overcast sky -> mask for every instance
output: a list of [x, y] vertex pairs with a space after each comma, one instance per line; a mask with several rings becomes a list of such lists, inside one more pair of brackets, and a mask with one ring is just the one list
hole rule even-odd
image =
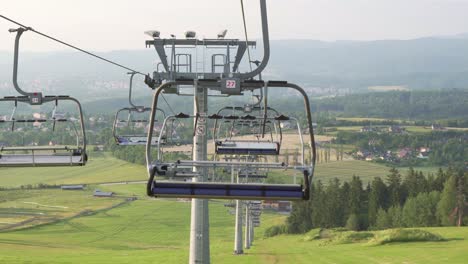
[[[128, 49], [143, 49], [145, 37], [143, 31], [151, 29], [159, 29], [164, 37], [173, 34], [181, 36], [186, 29], [196, 30], [200, 37], [213, 37], [222, 29], [229, 29], [228, 37], [243, 38], [243, 33], [240, 4], [240, 0], [111, 0], [1, 0], [0, 13], [43, 32], [86, 49], [102, 51]], [[344, 40], [408, 39], [429, 36], [454, 35], [468, 32], [468, 0], [268, 0], [270, 35], [272, 39], [314, 39], [330, 41]], [[260, 37], [259, 0], [244, 0], [246, 9], [249, 35], [252, 39]], [[67, 50], [67, 48], [31, 33], [27, 33], [22, 44], [22, 50]], [[0, 50], [13, 50], [14, 35], [8, 33], [7, 29], [15, 26], [11, 23], [0, 19]]]

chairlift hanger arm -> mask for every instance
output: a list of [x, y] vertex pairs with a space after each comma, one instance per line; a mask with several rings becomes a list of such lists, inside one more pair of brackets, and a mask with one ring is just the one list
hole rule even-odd
[[15, 42], [14, 51], [13, 80], [13, 84], [17, 92], [21, 94], [22, 95], [27, 96], [29, 97], [32, 93], [25, 92], [25, 91], [20, 88], [17, 81], [18, 74], [18, 70], [19, 50], [19, 44], [21, 36], [24, 32], [30, 30], [30, 28], [25, 28], [21, 27], [17, 29], [10, 29], [9, 32], [14, 33], [12, 32], [16, 32]]
[[[146, 152], [146, 156], [147, 168], [149, 169], [151, 164], [152, 159], [151, 150], [151, 146], [152, 145], [147, 142], [151, 142], [151, 140], [153, 136], [154, 124], [153, 120], [155, 119], [157, 108], [159, 96], [164, 89], [169, 88], [173, 85], [182, 84], [186, 83], [187, 82], [182, 83], [178, 82], [167, 82], [165, 83], [160, 85], [156, 90], [153, 97], [152, 108], [150, 116], [149, 128], [147, 137]], [[150, 176], [152, 174], [150, 170], [147, 170]]]
[[254, 77], [258, 75], [264, 70], [268, 63], [270, 56], [270, 48], [269, 37], [268, 20], [267, 13], [266, 0], [260, 0], [260, 6], [262, 25], [262, 32], [264, 51], [264, 55], [262, 60], [260, 64], [257, 68], [250, 72], [244, 73], [239, 74], [238, 77], [244, 80], [253, 78]]
[[[307, 122], [309, 129], [309, 134], [311, 147], [312, 151], [311, 164], [311, 172], [304, 171], [305, 180], [307, 180], [306, 186], [310, 186], [314, 173], [316, 161], [316, 150], [315, 139], [313, 129], [311, 110], [310, 103], [308, 96], [304, 89], [297, 85], [293, 83], [289, 83], [284, 81], [272, 81], [268, 82], [268, 87], [285, 87], [294, 89], [299, 92], [303, 96], [304, 100], [305, 109], [307, 116]], [[310, 195], [310, 189], [307, 190], [307, 197], [311, 196]], [[309, 174], [307, 178], [306, 176], [307, 172]]]
[[133, 82], [134, 74], [135, 76], [136, 72], [130, 72], [127, 74], [130, 74], [129, 89], [129, 103], [132, 107], [137, 108], [138, 108], [132, 101], [132, 92]]
[[269, 81], [265, 82], [264, 93], [264, 99], [263, 97], [264, 103], [264, 116], [262, 132], [262, 139], [265, 135], [265, 131], [266, 121], [268, 113], [268, 82]]

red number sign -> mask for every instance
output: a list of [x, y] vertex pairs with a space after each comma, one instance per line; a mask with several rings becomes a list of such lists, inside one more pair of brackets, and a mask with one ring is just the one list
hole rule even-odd
[[235, 89], [236, 87], [236, 80], [226, 80], [226, 88], [229, 89]]

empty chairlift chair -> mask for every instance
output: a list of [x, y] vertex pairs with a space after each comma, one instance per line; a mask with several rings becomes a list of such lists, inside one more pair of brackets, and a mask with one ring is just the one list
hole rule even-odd
[[[310, 183], [313, 170], [313, 166], [304, 164], [304, 158], [299, 166], [293, 166], [280, 162], [257, 162], [235, 161], [215, 161], [178, 160], [164, 161], [164, 154], [158, 148], [158, 156], [154, 158], [151, 144], [146, 144], [146, 155], [149, 177], [147, 188], [147, 195], [157, 197], [220, 199], [263, 200], [299, 200], [310, 199]], [[298, 169], [303, 176], [303, 184], [276, 184], [254, 183], [231, 183], [227, 177], [211, 177], [222, 180], [207, 182], [196, 182], [178, 178], [179, 171], [193, 168], [192, 174], [195, 178], [202, 173], [208, 175], [220, 173], [221, 169], [228, 169], [233, 167], [260, 170], [283, 171], [289, 169]], [[235, 141], [231, 141], [237, 145], [218, 144], [214, 147], [219, 154], [253, 155], [276, 155], [280, 149], [279, 142], [269, 142], [265, 145], [263, 141], [252, 142], [252, 144], [239, 144]], [[254, 121], [259, 119], [250, 117], [223, 116], [217, 114], [203, 117], [195, 116], [196, 120], [201, 119], [206, 127], [210, 120], [222, 121], [243, 120]], [[174, 83], [167, 83], [160, 86], [154, 96], [150, 120], [154, 119], [160, 92]], [[262, 123], [279, 121], [269, 117], [258, 120]], [[152, 123], [147, 138], [153, 137]], [[197, 121], [195, 121], [194, 136], [197, 129]], [[227, 147], [220, 151], [220, 146]], [[306, 108], [307, 112], [311, 108]], [[302, 141], [304, 151], [305, 146]], [[228, 141], [218, 141], [223, 143]]]
[[[132, 98], [132, 89], [135, 72], [130, 72], [129, 97], [129, 102], [130, 106], [119, 109], [116, 114], [113, 125], [113, 136], [117, 145], [125, 146], [140, 145], [146, 145], [147, 141], [147, 130], [149, 126], [149, 123], [147, 119], [148, 114], [151, 112], [151, 108], [143, 106], [138, 106], [133, 103]], [[157, 137], [155, 136], [150, 141], [153, 146], [157, 143]], [[165, 113], [161, 109], [157, 109], [165, 118]]]
[[[269, 108], [271, 113], [276, 114], [275, 116], [262, 117], [263, 114], [260, 107], [224, 107], [218, 111], [216, 115], [220, 117], [215, 123], [215, 132], [214, 142], [216, 147], [215, 152], [220, 155], [279, 155], [281, 146], [282, 136], [280, 122], [285, 121], [280, 118], [288, 118], [279, 114], [275, 109]], [[244, 129], [254, 128], [251, 134], [256, 136], [250, 138], [240, 137], [231, 131], [246, 130]], [[219, 115], [225, 110], [230, 110], [232, 114], [238, 112], [242, 115], [238, 116], [232, 115], [223, 116]], [[229, 132], [225, 138], [220, 138], [220, 133], [223, 129], [226, 130], [226, 125]], [[266, 128], [269, 135], [265, 135], [261, 128]], [[219, 119], [224, 119], [225, 121], [221, 123]], [[246, 108], [249, 111], [246, 113]]]
[[[18, 85], [17, 81], [18, 59], [19, 40], [23, 32], [29, 30], [24, 28], [9, 30], [16, 33], [13, 76], [13, 83], [15, 88], [22, 96], [6, 96], [0, 99], [0, 103], [4, 105], [10, 105], [13, 109], [10, 115], [0, 120], [2, 135], [0, 141], [4, 141], [0, 145], [0, 167], [30, 167], [53, 166], [80, 166], [85, 165], [87, 161], [86, 146], [86, 139], [83, 115], [81, 104], [74, 98], [67, 96], [44, 96], [39, 92], [35, 92], [31, 93], [23, 91]], [[46, 114], [36, 113], [32, 115], [24, 114], [26, 110], [31, 111], [30, 107], [22, 110], [21, 105], [34, 106], [42, 106], [41, 110], [51, 104], [53, 108], [50, 114]], [[76, 106], [75, 117], [71, 114], [59, 114], [58, 107], [65, 102], [70, 102]], [[50, 136], [60, 133], [62, 134], [53, 140]], [[67, 142], [59, 142], [60, 138]], [[67, 125], [64, 130], [63, 125]], [[41, 129], [38, 127], [46, 127]]]
[[[260, 130], [262, 122], [264, 122], [263, 118], [250, 115], [241, 116], [237, 119], [233, 118], [238, 116], [229, 115], [224, 117], [225, 121], [220, 123], [220, 127], [215, 125], [215, 131], [216, 131], [214, 140], [215, 146], [215, 153], [219, 155], [280, 155], [281, 137], [276, 133], [278, 130], [274, 118], [267, 118], [265, 122], [269, 123], [266, 126], [270, 132], [269, 135], [262, 135]], [[226, 138], [219, 138], [220, 131], [221, 133], [223, 128], [228, 131]], [[250, 130], [254, 129], [245, 136], [240, 136], [245, 129]], [[274, 125], [274, 131], [271, 125]]]

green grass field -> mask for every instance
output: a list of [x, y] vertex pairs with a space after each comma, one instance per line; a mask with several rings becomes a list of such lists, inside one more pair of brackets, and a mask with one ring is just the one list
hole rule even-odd
[[[41, 183], [56, 184], [85, 183], [91, 184], [85, 191], [63, 191], [59, 189], [12, 190], [0, 191], [0, 263], [186, 263], [188, 258], [190, 219], [190, 203], [172, 200], [154, 199], [145, 197], [145, 184], [134, 184], [100, 185], [95, 183], [140, 180], [147, 179], [144, 166], [133, 165], [105, 155], [91, 160], [89, 164], [82, 168], [22, 169], [1, 169], [0, 174], [0, 186], [16, 186]], [[449, 239], [447, 242], [401, 243], [378, 246], [363, 243], [324, 245], [316, 241], [304, 241], [304, 235], [286, 235], [270, 238], [263, 238], [264, 230], [270, 226], [283, 223], [287, 216], [270, 213], [263, 213], [261, 227], [257, 228], [254, 246], [242, 256], [233, 255], [234, 216], [229, 214], [229, 208], [223, 207], [224, 201], [211, 201], [210, 206], [210, 231], [212, 263], [465, 263], [468, 256], [468, 228], [443, 228], [429, 229]], [[376, 176], [384, 177], [388, 172], [388, 167], [374, 163], [352, 160], [318, 164], [315, 178], [326, 182], [328, 178], [337, 177], [344, 181], [358, 174], [365, 182]], [[94, 198], [91, 192], [97, 188], [118, 193], [116, 198]], [[139, 200], [121, 204], [127, 196], [137, 196]], [[16, 223], [22, 224], [11, 229], [7, 229]]]
[[[383, 179], [389, 174], [390, 167], [372, 162], [355, 160], [345, 160], [341, 161], [334, 161], [327, 163], [320, 163], [316, 166], [316, 170], [314, 180], [321, 180], [325, 183], [331, 178], [338, 178], [341, 182], [351, 180], [353, 175], [359, 176], [364, 183], [370, 181], [377, 176]], [[413, 169], [427, 173], [435, 173], [438, 169], [438, 167], [416, 167]], [[399, 170], [403, 177], [409, 168], [403, 167], [397, 169]]]
[[132, 164], [112, 157], [109, 154], [93, 156], [91, 152], [90, 159], [86, 166], [80, 167], [35, 168], [0, 168], [0, 186], [5, 187], [16, 187], [28, 184], [35, 185], [39, 183], [50, 184], [87, 184], [107, 182], [115, 182], [126, 181], [143, 180], [147, 179], [147, 174], [144, 166]]
[[404, 120], [398, 119], [391, 119], [379, 118], [361, 117], [337, 117], [336, 120], [341, 120], [358, 122], [367, 121], [378, 121], [376, 122], [383, 121], [390, 121], [397, 122], [401, 122]]
[[124, 197], [118, 197], [102, 199], [92, 196], [94, 188], [87, 188], [86, 190], [74, 191], [69, 191], [58, 189], [9, 190], [4, 191], [0, 191], [0, 230], [30, 227], [40, 224], [48, 223], [75, 216], [81, 213], [85, 213], [111, 207], [124, 201]]
[[[186, 263], [188, 258], [190, 218], [190, 203], [165, 200], [142, 199], [122, 206], [93, 215], [85, 216], [28, 229], [0, 233], [0, 263]], [[465, 263], [468, 256], [468, 228], [433, 228], [427, 229], [448, 238], [446, 242], [395, 243], [382, 246], [378, 246], [361, 243], [324, 245], [318, 241], [304, 241], [304, 235], [285, 235], [264, 239], [262, 235], [266, 227], [285, 221], [283, 216], [265, 213], [262, 216], [262, 226], [257, 228], [254, 246], [242, 256], [232, 255], [233, 246], [234, 218], [220, 202], [211, 202], [210, 207], [210, 231], [212, 263]]]

